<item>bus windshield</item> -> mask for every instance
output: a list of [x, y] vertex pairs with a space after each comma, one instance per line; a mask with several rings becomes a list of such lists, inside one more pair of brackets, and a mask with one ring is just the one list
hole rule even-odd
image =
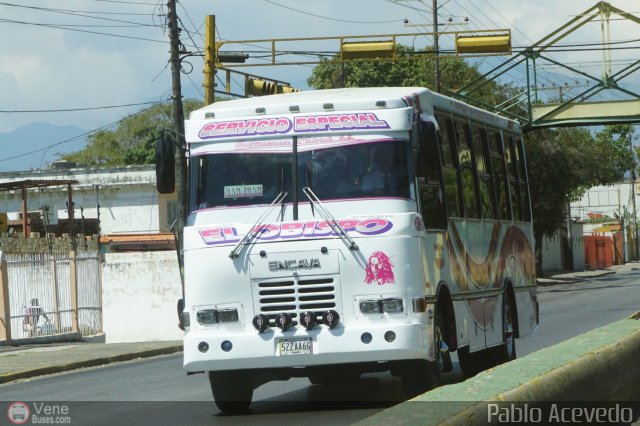
[[[306, 200], [301, 189], [308, 185], [322, 202], [328, 200], [378, 197], [415, 198], [415, 192], [411, 188], [413, 179], [409, 153], [409, 142], [405, 140], [386, 140], [384, 141], [356, 144], [302, 151], [298, 153], [297, 175], [299, 200]], [[191, 158], [192, 200], [193, 210], [230, 206], [245, 206], [271, 203], [280, 192], [289, 192], [286, 201], [291, 202], [292, 182], [292, 152], [262, 153], [224, 153], [200, 155]]]

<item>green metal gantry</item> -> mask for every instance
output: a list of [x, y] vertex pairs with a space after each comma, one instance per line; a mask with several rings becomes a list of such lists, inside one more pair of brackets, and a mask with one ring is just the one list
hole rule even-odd
[[[640, 24], [640, 18], [616, 8], [606, 2], [600, 2], [595, 5], [531, 46], [491, 70], [469, 84], [451, 94], [456, 97], [518, 120], [522, 123], [524, 130], [547, 127], [574, 126], [631, 123], [640, 123], [640, 94], [632, 90], [620, 86], [620, 82], [640, 69], [640, 60], [636, 60], [617, 72], [612, 72], [610, 24], [612, 14], [619, 16], [615, 19]], [[586, 24], [600, 19], [602, 63], [602, 76], [595, 76], [549, 57], [550, 50], [562, 40]], [[579, 93], [552, 103], [545, 103], [540, 100], [539, 95], [537, 64], [543, 60], [587, 79], [589, 83], [588, 88]], [[521, 90], [511, 99], [499, 105], [491, 105], [475, 97], [484, 86], [496, 80], [515, 68], [522, 65], [526, 66], [526, 87]], [[611, 91], [625, 99], [618, 100], [594, 100], [594, 97], [604, 91]], [[630, 39], [639, 39], [628, 33]]]

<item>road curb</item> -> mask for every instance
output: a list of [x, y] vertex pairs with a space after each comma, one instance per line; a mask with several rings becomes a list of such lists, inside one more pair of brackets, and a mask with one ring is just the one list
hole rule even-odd
[[598, 278], [611, 275], [615, 275], [617, 271], [604, 271], [596, 273], [584, 277], [574, 276], [570, 278], [547, 278], [541, 277], [537, 279], [537, 284], [540, 286], [550, 286], [564, 284], [570, 284], [575, 283], [582, 282], [589, 279]]
[[357, 423], [362, 426], [419, 425], [464, 425], [487, 424], [487, 404], [508, 402], [515, 406], [534, 401], [640, 401], [640, 365], [637, 361], [637, 355], [640, 351], [640, 312], [627, 318], [577, 336], [553, 346], [532, 353], [524, 357], [483, 372], [463, 382], [443, 386], [376, 414]]
[[[497, 395], [485, 402], [510, 401], [521, 405], [527, 401], [546, 402], [571, 401], [637, 401], [640, 397], [640, 389], [637, 385], [640, 381], [640, 365], [637, 361], [637, 355], [640, 351], [640, 331], [636, 331], [621, 340], [601, 348], [596, 349], [569, 363], [547, 373], [518, 387]], [[439, 425], [452, 426], [476, 424], [487, 424], [487, 403], [481, 403], [468, 408]], [[638, 314], [628, 319], [638, 319]]]
[[175, 353], [183, 350], [183, 345], [176, 345], [162, 348], [150, 349], [104, 357], [85, 360], [43, 367], [0, 374], [0, 384], [22, 379], [63, 372], [70, 371], [82, 368], [92, 367], [131, 360]]

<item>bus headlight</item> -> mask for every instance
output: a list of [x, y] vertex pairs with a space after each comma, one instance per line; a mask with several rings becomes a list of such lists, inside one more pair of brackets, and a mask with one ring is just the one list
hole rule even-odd
[[381, 309], [380, 302], [379, 300], [362, 300], [359, 304], [361, 313], [366, 314], [368, 314], [381, 313]]
[[202, 325], [210, 325], [218, 323], [238, 322], [239, 318], [238, 309], [234, 308], [217, 309], [209, 309], [201, 310], [197, 311], [196, 317], [198, 322]]
[[202, 324], [207, 325], [214, 324], [217, 322], [216, 315], [216, 311], [214, 310], [200, 310], [202, 311], [198, 311], [196, 316], [199, 323]]
[[218, 322], [237, 322], [239, 317], [238, 316], [238, 310], [236, 309], [223, 309], [218, 311], [217, 315], [218, 319]]
[[403, 301], [402, 299], [385, 299], [381, 301], [382, 312], [387, 313], [399, 313], [403, 312], [404, 308]]

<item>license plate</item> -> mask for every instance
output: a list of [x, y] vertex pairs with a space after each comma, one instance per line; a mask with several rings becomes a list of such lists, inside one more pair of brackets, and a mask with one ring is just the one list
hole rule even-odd
[[281, 339], [279, 342], [279, 355], [295, 355], [312, 354], [312, 340], [309, 338], [305, 338], [303, 339]]

